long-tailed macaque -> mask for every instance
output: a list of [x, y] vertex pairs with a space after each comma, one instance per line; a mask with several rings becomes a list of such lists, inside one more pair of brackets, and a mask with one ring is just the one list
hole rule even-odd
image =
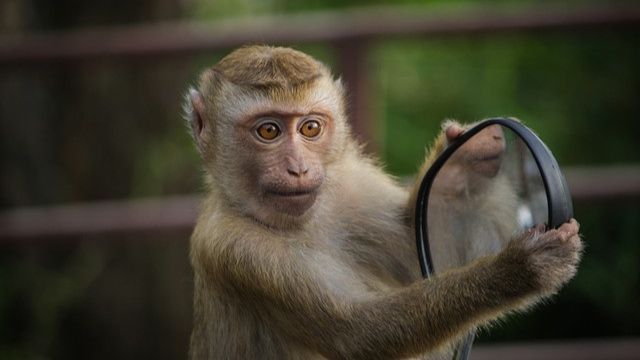
[[[352, 137], [346, 120], [343, 87], [323, 64], [300, 52], [285, 48], [254, 46], [237, 49], [201, 75], [199, 86], [188, 93], [187, 111], [192, 133], [206, 168], [207, 192], [191, 241], [191, 257], [195, 277], [194, 322], [189, 355], [191, 359], [226, 359], [421, 358], [448, 352], [446, 346], [474, 327], [492, 321], [508, 311], [521, 309], [555, 292], [575, 274], [581, 249], [577, 223], [573, 220], [555, 231], [534, 230], [513, 238], [500, 254], [485, 257], [467, 266], [424, 279], [420, 276], [411, 226], [413, 203], [408, 192], [366, 155]], [[455, 136], [456, 128], [445, 130], [434, 149], [436, 153]]]

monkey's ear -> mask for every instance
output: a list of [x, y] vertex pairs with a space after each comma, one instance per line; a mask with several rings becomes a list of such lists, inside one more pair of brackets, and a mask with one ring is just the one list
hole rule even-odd
[[203, 118], [205, 105], [204, 104], [204, 100], [200, 92], [193, 88], [191, 88], [188, 93], [186, 97], [187, 97], [185, 107], [186, 116], [193, 136], [197, 143], [199, 143], [202, 132], [204, 129], [204, 123]]

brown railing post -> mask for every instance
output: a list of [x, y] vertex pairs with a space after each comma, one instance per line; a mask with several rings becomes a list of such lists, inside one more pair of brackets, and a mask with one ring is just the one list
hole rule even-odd
[[341, 76], [346, 88], [347, 94], [347, 102], [348, 114], [354, 134], [359, 141], [366, 144], [365, 150], [372, 153], [378, 148], [375, 143], [373, 118], [369, 106], [371, 102], [369, 101], [371, 93], [367, 62], [368, 56], [368, 42], [364, 39], [353, 38], [335, 43], [336, 47], [338, 64], [338, 71]]

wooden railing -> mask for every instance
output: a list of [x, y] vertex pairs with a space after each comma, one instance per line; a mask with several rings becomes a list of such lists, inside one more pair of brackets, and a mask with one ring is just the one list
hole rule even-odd
[[598, 339], [587, 341], [576, 341], [545, 343], [531, 343], [509, 344], [481, 345], [475, 346], [471, 353], [470, 360], [569, 360], [634, 360], [639, 358], [640, 354], [640, 339], [636, 338], [629, 338], [627, 339]]
[[[0, 242], [32, 240], [63, 239], [73, 236], [93, 235], [107, 233], [190, 229], [195, 222], [199, 200], [199, 195], [185, 195], [161, 198], [61, 205], [45, 207], [21, 208], [0, 212]], [[633, 202], [640, 199], [640, 166], [596, 167], [566, 168], [565, 171], [574, 202], [578, 203], [602, 201]]]

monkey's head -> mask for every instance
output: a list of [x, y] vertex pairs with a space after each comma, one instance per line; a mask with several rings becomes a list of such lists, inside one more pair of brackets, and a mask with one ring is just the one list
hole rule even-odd
[[291, 49], [262, 46], [251, 46], [235, 50], [201, 75], [198, 89], [190, 89], [186, 109], [192, 133], [209, 175], [211, 188], [229, 200], [235, 208], [261, 222], [276, 227], [304, 222], [323, 190], [328, 169], [339, 156], [349, 138], [349, 134], [344, 115], [343, 90], [339, 80], [334, 80], [324, 65], [307, 55]]

